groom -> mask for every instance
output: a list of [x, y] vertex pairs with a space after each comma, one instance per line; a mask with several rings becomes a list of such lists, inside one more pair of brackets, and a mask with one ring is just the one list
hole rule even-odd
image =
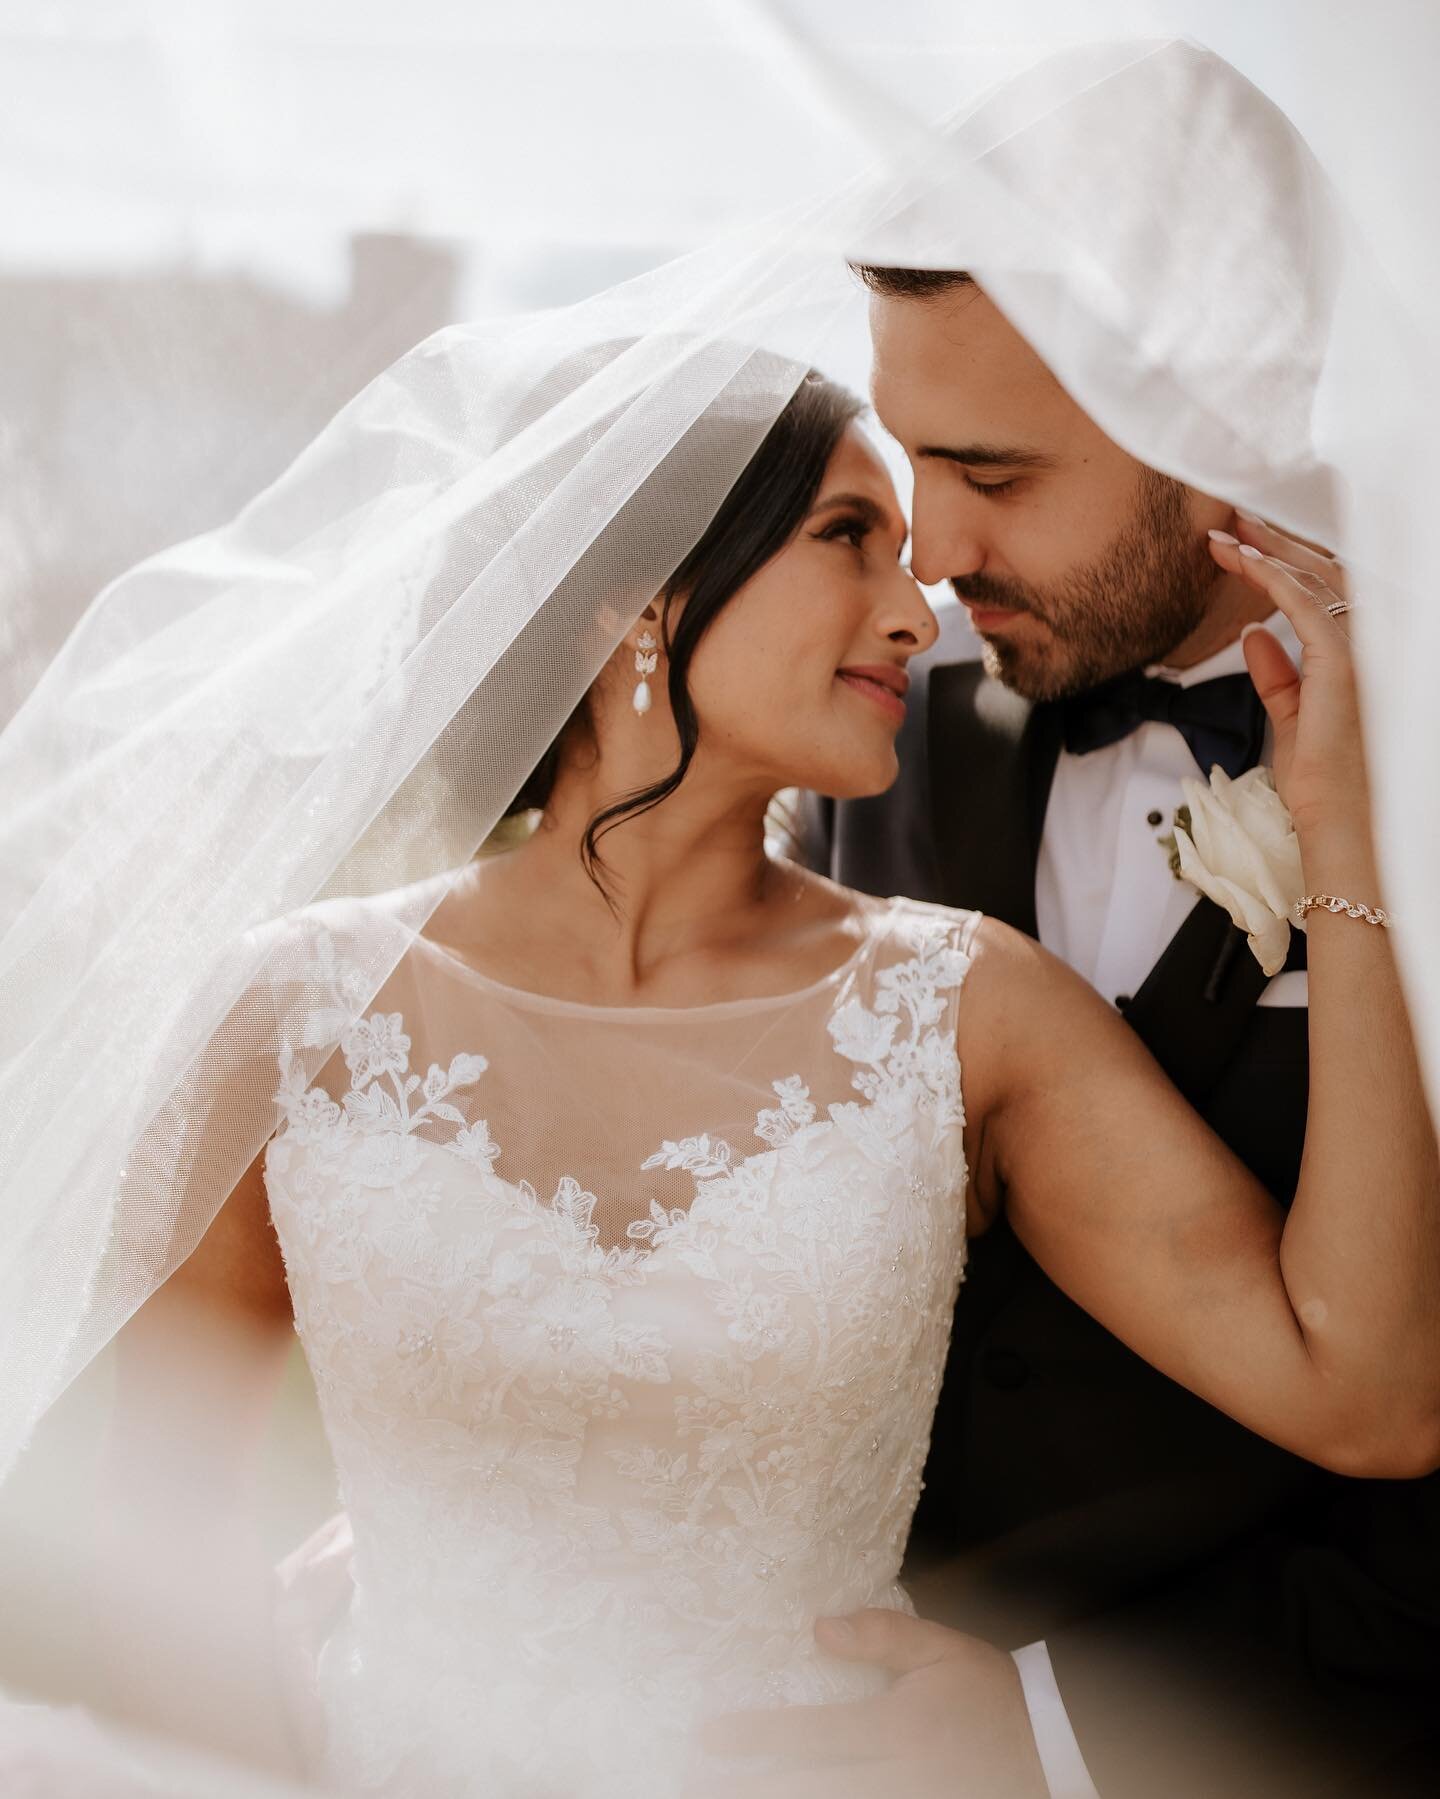
[[[1253, 1436], [1143, 1364], [1048, 1281], [1002, 1220], [973, 1246], [905, 1577], [926, 1620], [868, 1612], [819, 1632], [831, 1652], [881, 1663], [899, 1678], [865, 1713], [853, 1761], [826, 1781], [827, 1794], [1034, 1794], [1039, 1799], [1212, 1799], [1212, 1795], [1384, 1795], [1440, 1791], [1440, 1483], [1364, 1482], [1327, 1475]], [[1296, 934], [1287, 968], [1268, 982], [1225, 913], [1172, 876], [1167, 842], [1185, 778], [1221, 764], [1233, 777], [1264, 759], [1264, 723], [1238, 640], [1265, 604], [1216, 571], [1200, 548], [1211, 525], [1288, 559], [1296, 545], [1129, 457], [1073, 401], [982, 289], [966, 275], [867, 267], [875, 351], [874, 406], [916, 471], [912, 568], [923, 583], [948, 582], [968, 613], [948, 608], [939, 645], [914, 665], [897, 785], [878, 799], [815, 806], [820, 864], [849, 886], [981, 909], [1033, 935], [1082, 973], [1123, 1013], [1191, 1103], [1284, 1204], [1293, 1196], [1304, 1133], [1307, 1081], [1304, 939]], [[821, 1757], [850, 1735], [833, 1709], [818, 1735], [799, 1712], [758, 1724], [754, 1747]]]

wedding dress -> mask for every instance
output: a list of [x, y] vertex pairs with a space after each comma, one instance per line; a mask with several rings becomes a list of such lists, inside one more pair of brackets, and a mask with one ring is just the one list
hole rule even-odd
[[[675, 1009], [594, 1007], [510, 989], [420, 937], [313, 1086], [282, 1052], [282, 1126], [266, 1155], [272, 1212], [354, 1535], [353, 1598], [318, 1658], [322, 1779], [340, 1790], [430, 1799], [612, 1799], [678, 1795], [701, 1764], [690, 1743], [696, 1721], [727, 1709], [857, 1698], [881, 1677], [822, 1655], [811, 1634], [818, 1616], [908, 1603], [896, 1579], [914, 1506], [965, 1252], [963, 1117], [954, 1023], [975, 917], [905, 900], [866, 904], [862, 938], [844, 965], [800, 992]], [[307, 924], [315, 970], [345, 1010], [346, 961], [322, 905]]]
[[[739, 1700], [854, 1690], [808, 1646], [812, 1612], [889, 1597], [960, 1252], [958, 1120], [934, 1130], [935, 1176], [901, 1120], [912, 1105], [923, 1132], [957, 1097], [943, 1017], [928, 1038], [883, 976], [891, 929], [830, 987], [729, 1011], [629, 1015], [622, 1057], [603, 1016], [510, 996], [407, 942], [429, 915], [417, 904], [336, 975], [340, 1005], [268, 933], [311, 901], [403, 889], [474, 854], [638, 615], [688, 554], [810, 366], [857, 353], [866, 299], [845, 261], [973, 270], [1072, 397], [1131, 455], [1337, 550], [1352, 572], [1388, 890], [1398, 916], [1423, 919], [1437, 879], [1439, 789], [1418, 779], [1435, 716], [1424, 681], [1395, 682], [1440, 650], [1426, 511], [1437, 485], [1430, 255], [1404, 177], [1431, 165], [1398, 126], [1434, 118], [1413, 28], [1380, 30], [1275, 33], [1274, 84], [1300, 96], [1334, 173], [1383, 230], [1380, 254], [1342, 223], [1327, 176], [1271, 101], [1217, 57], [1185, 41], [1074, 45], [935, 130], [925, 113], [835, 69], [815, 45], [836, 115], [875, 144], [874, 177], [810, 204], [777, 169], [774, 219], [578, 305], [447, 328], [376, 380], [231, 524], [144, 562], [98, 596], [0, 741], [0, 1482], [65, 1388], [188, 1256], [275, 1127], [274, 1058], [290, 1036], [289, 1122], [270, 1156], [275, 1208], [356, 1531], [356, 1597], [321, 1666], [330, 1768], [373, 1791], [584, 1792], [666, 1790], [692, 1715]], [[1408, 994], [1432, 1074], [1440, 1063], [1440, 935], [1415, 928], [1402, 944]], [[345, 1030], [357, 1067], [313, 1096], [307, 1079]], [[1019, 43], [1054, 9], [1015, 5], [1002, 23]], [[965, 61], [984, 32], [946, 17], [947, 39]], [[1334, 105], [1335, 72], [1365, 74]], [[555, 108], [533, 108], [550, 153]], [[1381, 95], [1388, 130], [1365, 128]]]

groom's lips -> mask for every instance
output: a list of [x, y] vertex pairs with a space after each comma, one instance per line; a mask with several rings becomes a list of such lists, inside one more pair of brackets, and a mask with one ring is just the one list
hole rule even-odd
[[903, 721], [905, 714], [905, 697], [909, 684], [909, 676], [906, 670], [894, 664], [848, 666], [837, 671], [837, 678], [868, 699], [893, 719]]
[[971, 622], [976, 631], [982, 633], [1002, 628], [1008, 623], [1025, 615], [1022, 609], [1011, 609], [981, 606], [967, 600], [963, 602], [969, 611]]

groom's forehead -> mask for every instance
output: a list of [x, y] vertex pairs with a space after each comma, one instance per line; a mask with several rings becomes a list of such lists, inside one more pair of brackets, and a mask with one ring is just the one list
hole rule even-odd
[[918, 431], [931, 434], [939, 427], [973, 429], [988, 437], [1007, 425], [1055, 428], [1072, 421], [1077, 408], [1039, 356], [984, 294], [972, 289], [959, 295], [924, 299], [875, 297], [870, 307], [873, 349], [872, 398], [880, 420], [904, 440]]

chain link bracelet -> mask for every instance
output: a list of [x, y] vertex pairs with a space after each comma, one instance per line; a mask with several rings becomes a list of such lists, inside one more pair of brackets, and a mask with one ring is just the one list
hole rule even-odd
[[1293, 909], [1295, 922], [1302, 922], [1311, 910], [1323, 909], [1335, 914], [1343, 913], [1354, 919], [1361, 919], [1370, 924], [1388, 928], [1392, 921], [1384, 910], [1331, 895], [1318, 894], [1305, 897], [1296, 901]]

